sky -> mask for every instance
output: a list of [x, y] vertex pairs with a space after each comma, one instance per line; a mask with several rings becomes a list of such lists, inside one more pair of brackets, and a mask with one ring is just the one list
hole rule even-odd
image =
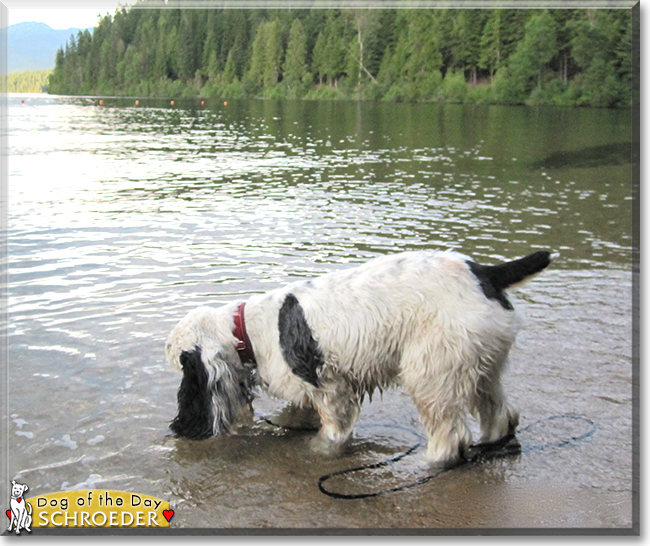
[[[8, 24], [11, 25], [22, 22], [29, 21], [42, 22], [55, 29], [84, 28], [94, 27], [98, 21], [98, 13], [103, 16], [107, 13], [113, 14], [120, 3], [118, 0], [91, 0], [84, 2], [46, 1], [37, 1], [23, 0], [19, 1], [3, 0], [3, 2], [8, 9]], [[80, 8], [75, 6], [77, 5], [91, 6]], [[120, 4], [130, 3], [122, 0]]]

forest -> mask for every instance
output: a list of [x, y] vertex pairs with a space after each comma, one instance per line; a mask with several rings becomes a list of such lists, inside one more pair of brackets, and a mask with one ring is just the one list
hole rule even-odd
[[41, 93], [47, 88], [49, 76], [52, 71], [50, 70], [46, 70], [42, 71], [32, 71], [12, 73], [8, 74], [7, 79], [7, 92], [14, 93]]
[[146, 9], [146, 0], [141, 0], [134, 6], [103, 17], [92, 32], [82, 31], [57, 52], [55, 68], [49, 78], [48, 92], [54, 94], [160, 97], [335, 99], [616, 107], [630, 107], [633, 70], [632, 49], [632, 12], [628, 9]]

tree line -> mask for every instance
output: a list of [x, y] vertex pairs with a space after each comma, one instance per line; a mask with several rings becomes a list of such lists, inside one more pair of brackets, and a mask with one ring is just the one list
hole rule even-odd
[[50, 70], [46, 70], [44, 71], [31, 71], [11, 73], [7, 75], [7, 92], [14, 93], [42, 93], [47, 88], [49, 76], [53, 72]]
[[48, 92], [56, 94], [243, 98], [247, 97], [413, 101], [435, 101], [623, 107], [631, 105], [632, 65], [632, 31], [631, 10], [623, 9], [144, 9], [146, 1], [141, 0], [133, 7], [102, 18], [92, 34], [86, 30], [73, 37], [56, 53], [56, 65], [49, 79]]

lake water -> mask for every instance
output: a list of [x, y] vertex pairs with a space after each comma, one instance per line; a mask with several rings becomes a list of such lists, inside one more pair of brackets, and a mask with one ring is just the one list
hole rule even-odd
[[[107, 99], [16, 95], [9, 96], [8, 463], [9, 478], [29, 484], [31, 495], [90, 487], [143, 493], [169, 500], [176, 513], [171, 526], [193, 529], [234, 528], [365, 528], [630, 527], [632, 519], [632, 173], [630, 164], [631, 112], [613, 110], [330, 102], [186, 101]], [[175, 439], [167, 427], [175, 412], [180, 375], [164, 363], [165, 338], [178, 319], [195, 306], [220, 304], [400, 250], [456, 249], [486, 264], [522, 256], [534, 249], [550, 248], [562, 254], [549, 270], [512, 296], [525, 321], [505, 382], [511, 401], [520, 409], [522, 454], [456, 469], [405, 490], [359, 500], [333, 498], [319, 491], [319, 477], [384, 460], [415, 445], [423, 432], [409, 398], [395, 390], [366, 404], [349, 449], [337, 459], [313, 455], [308, 446], [312, 432], [280, 430], [264, 421], [284, 404], [263, 397], [255, 403], [255, 416], [233, 435], [197, 442]], [[422, 479], [421, 449], [392, 466], [331, 478], [326, 487], [344, 493], [387, 491]], [[542, 443], [550, 436], [549, 449], [525, 449]]]

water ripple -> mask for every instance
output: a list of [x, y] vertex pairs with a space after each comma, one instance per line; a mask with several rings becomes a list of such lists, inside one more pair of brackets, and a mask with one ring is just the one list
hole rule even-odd
[[[177, 489], [200, 498], [192, 468], [219, 484], [241, 454], [233, 443], [231, 461], [208, 446], [202, 463], [166, 437], [179, 379], [164, 363], [164, 340], [176, 320], [195, 305], [215, 305], [270, 289], [297, 278], [314, 276], [398, 250], [454, 248], [487, 262], [520, 256], [535, 248], [554, 248], [563, 254], [550, 276], [520, 295], [530, 306], [540, 342], [523, 337], [521, 350], [529, 363], [556, 349], [565, 368], [586, 384], [584, 394], [567, 388], [566, 370], [548, 369], [547, 361], [517, 376], [515, 395], [533, 409], [565, 391], [583, 400], [629, 400], [629, 309], [621, 304], [620, 287], [629, 288], [631, 249], [631, 211], [629, 169], [616, 163], [588, 169], [571, 167], [571, 153], [546, 170], [538, 162], [554, 152], [549, 146], [582, 149], [584, 136], [573, 122], [560, 124], [552, 136], [529, 124], [514, 123], [523, 109], [474, 110], [484, 123], [460, 124], [458, 107], [395, 105], [236, 103], [227, 108], [161, 107], [136, 108], [115, 98], [102, 108], [92, 99], [44, 97], [22, 103], [10, 98], [9, 139], [9, 377], [12, 411], [11, 474], [22, 473], [36, 494], [74, 483], [158, 491], [162, 497]], [[613, 439], [628, 425], [629, 404], [607, 404]], [[386, 410], [373, 408], [372, 418], [402, 419], [406, 407], [398, 395]], [[584, 363], [598, 361], [610, 393], [589, 380], [594, 369]], [[620, 481], [621, 469], [608, 469], [606, 473], [590, 472], [590, 480]], [[629, 128], [622, 122], [605, 135], [615, 144]], [[504, 111], [515, 118], [490, 125]], [[289, 440], [291, 453], [301, 449], [300, 440]], [[605, 138], [599, 129], [589, 136], [594, 141]], [[612, 115], [594, 110], [594, 117]]]

